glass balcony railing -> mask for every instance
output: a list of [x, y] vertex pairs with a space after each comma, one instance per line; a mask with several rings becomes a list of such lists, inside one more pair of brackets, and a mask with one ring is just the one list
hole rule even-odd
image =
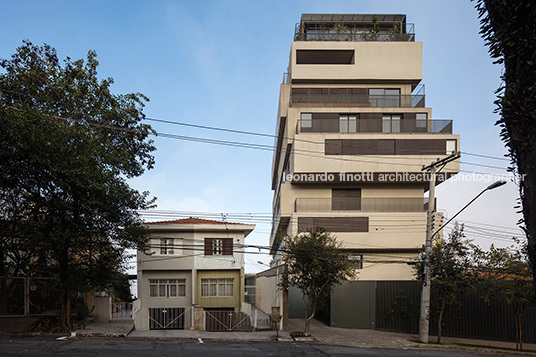
[[343, 199], [321, 198], [295, 198], [294, 212], [317, 212], [340, 211], [382, 212], [426, 212], [428, 205], [428, 198], [365, 198]]
[[345, 116], [344, 119], [322, 119], [298, 120], [296, 129], [296, 133], [424, 133], [447, 134], [452, 134], [453, 130], [453, 120], [441, 120], [393, 119], [356, 119], [352, 120], [350, 116]]
[[295, 29], [294, 41], [349, 41], [353, 42], [374, 41], [415, 42], [415, 26], [411, 23], [401, 23], [388, 28], [384, 27], [374, 29], [373, 25], [366, 27], [357, 27], [337, 25], [332, 26], [316, 25], [318, 26], [296, 24]]
[[300, 93], [300, 94], [291, 94], [291, 105], [297, 103], [315, 103], [322, 104], [322, 106], [336, 106], [340, 104], [345, 104], [345, 106], [368, 107], [382, 107], [391, 108], [395, 107], [408, 108], [425, 108], [425, 94], [397, 95], [378, 95], [356, 94], [324, 94]]

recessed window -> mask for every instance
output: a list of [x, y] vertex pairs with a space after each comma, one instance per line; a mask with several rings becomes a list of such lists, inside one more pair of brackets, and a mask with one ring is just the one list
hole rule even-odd
[[301, 124], [301, 128], [311, 128], [312, 126], [312, 113], [301, 113], [300, 120]]
[[218, 255], [219, 256], [227, 256], [225, 255], [233, 256], [233, 238], [205, 238], [205, 245], [204, 250], [206, 256]]
[[354, 50], [296, 50], [296, 64], [354, 64]]
[[213, 239], [212, 242], [212, 251], [213, 255], [222, 255], [223, 253], [223, 241], [220, 239]]
[[446, 154], [449, 155], [455, 152], [456, 152], [456, 140], [446, 140]]
[[399, 114], [384, 114], [382, 117], [382, 132], [385, 133], [399, 133], [400, 131], [401, 119], [401, 115]]
[[349, 255], [348, 257], [348, 261], [351, 263], [355, 270], [356, 269], [362, 269], [363, 267], [363, 255]]
[[160, 239], [160, 254], [165, 255], [173, 255], [174, 253], [174, 239], [165, 238], [161, 238], [163, 239]]
[[353, 114], [354, 115], [341, 114], [339, 117], [339, 132], [342, 133], [355, 133], [357, 130], [357, 115]]
[[234, 297], [234, 278], [224, 278], [222, 279], [201, 279], [201, 297]]
[[186, 279], [149, 279], [150, 297], [169, 298], [178, 297], [182, 297], [186, 296]]
[[427, 113], [416, 113], [416, 127], [419, 128], [426, 128], [427, 126]]

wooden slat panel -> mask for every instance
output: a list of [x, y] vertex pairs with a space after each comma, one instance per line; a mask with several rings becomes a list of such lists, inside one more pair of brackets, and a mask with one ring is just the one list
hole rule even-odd
[[213, 255], [212, 246], [213, 243], [212, 242], [213, 239], [211, 238], [205, 238], [204, 243], [204, 254], [207, 255]]

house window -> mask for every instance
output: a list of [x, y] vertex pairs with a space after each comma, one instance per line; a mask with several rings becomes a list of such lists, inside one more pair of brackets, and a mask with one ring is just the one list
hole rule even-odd
[[300, 119], [301, 123], [301, 128], [312, 128], [312, 113], [301, 113]]
[[357, 115], [353, 114], [354, 115], [341, 114], [339, 117], [339, 132], [342, 133], [355, 133], [357, 130]]
[[416, 113], [416, 127], [419, 128], [426, 128], [427, 126], [427, 113]]
[[204, 251], [206, 255], [224, 255], [222, 256], [229, 255], [233, 255], [233, 238], [205, 238]]
[[234, 297], [234, 278], [221, 278], [219, 279], [201, 279], [201, 297]]
[[355, 270], [356, 269], [363, 269], [363, 255], [349, 255], [348, 257], [348, 261], [351, 263]]
[[455, 152], [456, 152], [456, 140], [446, 140], [446, 154], [449, 155]]
[[150, 293], [150, 297], [168, 298], [173, 297], [186, 297], [186, 279], [149, 279]]
[[399, 133], [400, 131], [401, 119], [401, 115], [399, 114], [384, 114], [382, 117], [382, 132], [385, 133]]
[[213, 255], [222, 255], [223, 253], [223, 241], [220, 239], [213, 239], [212, 242], [212, 251]]
[[160, 254], [165, 255], [173, 255], [174, 253], [174, 239], [167, 238], [164, 238], [160, 239]]
[[369, 99], [372, 107], [400, 107], [400, 89], [393, 89], [373, 88], [369, 88]]

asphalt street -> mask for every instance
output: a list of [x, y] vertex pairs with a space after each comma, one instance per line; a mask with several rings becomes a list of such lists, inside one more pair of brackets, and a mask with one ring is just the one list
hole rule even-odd
[[477, 354], [466, 352], [423, 349], [398, 349], [333, 346], [315, 343], [279, 342], [249, 342], [208, 341], [161, 339], [105, 338], [76, 338], [59, 341], [54, 336], [41, 336], [37, 337], [1, 337], [0, 342], [0, 356], [126, 356], [130, 357], [139, 356], [207, 356], [216, 357], [237, 356], [276, 356], [280, 357], [289, 356], [409, 356], [485, 356], [485, 354]]

